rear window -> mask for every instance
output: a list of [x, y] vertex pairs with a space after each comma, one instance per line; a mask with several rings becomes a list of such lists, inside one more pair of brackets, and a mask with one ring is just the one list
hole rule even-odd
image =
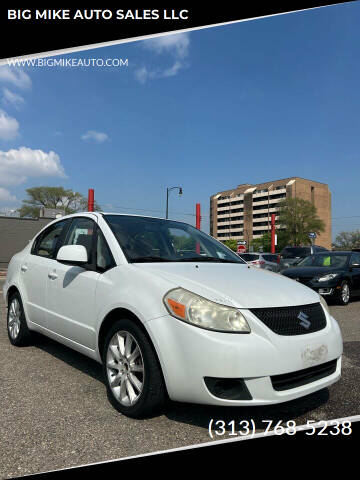
[[265, 255], [263, 254], [262, 256], [266, 261], [271, 262], [277, 263], [277, 255], [273, 255], [265, 254]]
[[281, 254], [284, 259], [288, 258], [288, 259], [300, 257], [300, 258], [308, 256], [310, 253], [310, 247], [292, 247], [290, 248], [285, 248]]
[[247, 262], [257, 260], [259, 259], [259, 255], [257, 254], [241, 254], [240, 257]]

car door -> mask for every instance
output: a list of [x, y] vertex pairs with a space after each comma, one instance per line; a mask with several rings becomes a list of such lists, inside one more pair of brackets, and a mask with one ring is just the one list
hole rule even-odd
[[34, 241], [31, 251], [24, 258], [20, 267], [21, 282], [23, 288], [22, 295], [26, 308], [26, 312], [30, 321], [43, 327], [47, 326], [46, 304], [48, 272], [56, 263], [55, 257], [64, 228], [67, 224], [67, 220], [61, 220], [51, 225], [42, 232]]
[[64, 264], [56, 261], [48, 270], [47, 289], [48, 287], [47, 302], [48, 328], [55, 333], [90, 349], [94, 350], [96, 345], [95, 319], [95, 295], [97, 282], [99, 275], [95, 263], [95, 246], [97, 223], [89, 217], [73, 217], [65, 238], [61, 245], [84, 245], [88, 254], [88, 263], [83, 266], [76, 266]]

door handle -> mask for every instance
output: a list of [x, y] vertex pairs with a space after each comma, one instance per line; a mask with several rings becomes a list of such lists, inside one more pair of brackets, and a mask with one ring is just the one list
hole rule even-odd
[[21, 271], [24, 272], [26, 272], [28, 270], [28, 266], [26, 265], [22, 265], [21, 267]]
[[48, 278], [52, 279], [53, 280], [59, 277], [58, 276], [55, 272], [49, 272], [48, 274]]

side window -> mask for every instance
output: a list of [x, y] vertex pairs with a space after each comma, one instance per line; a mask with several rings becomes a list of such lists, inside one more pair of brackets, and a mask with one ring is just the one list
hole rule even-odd
[[105, 271], [115, 266], [114, 260], [110, 250], [104, 237], [99, 229], [97, 234], [96, 257], [96, 267], [101, 271]]
[[268, 255], [264, 254], [266, 255], [262, 255], [263, 257], [266, 261], [276, 263], [277, 261], [277, 256], [275, 255]]
[[77, 217], [73, 219], [69, 229], [66, 236], [63, 246], [68, 245], [81, 245], [85, 247], [87, 251], [88, 255], [89, 263], [91, 263], [92, 247], [93, 242], [93, 238], [96, 226], [93, 220], [83, 217]]
[[54, 258], [54, 255], [56, 248], [58, 240], [67, 221], [61, 221], [52, 225], [45, 230], [39, 237], [36, 241], [33, 247], [32, 254], [44, 257], [50, 258]]

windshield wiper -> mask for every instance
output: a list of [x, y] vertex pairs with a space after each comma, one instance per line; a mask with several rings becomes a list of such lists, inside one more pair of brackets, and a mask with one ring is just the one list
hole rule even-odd
[[179, 262], [210, 262], [229, 263], [237, 263], [241, 264], [243, 262], [232, 260], [222, 259], [218, 257], [199, 256], [201, 257], [189, 257], [181, 258], [174, 261]]
[[144, 256], [142, 257], [138, 257], [130, 259], [130, 262], [133, 263], [154, 262], [172, 262], [175, 260], [167, 259], [162, 257], [156, 256]]

